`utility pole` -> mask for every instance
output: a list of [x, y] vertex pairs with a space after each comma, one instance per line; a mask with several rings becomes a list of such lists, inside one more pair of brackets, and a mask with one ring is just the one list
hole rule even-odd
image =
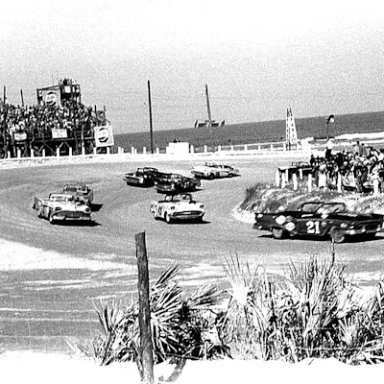
[[153, 349], [151, 325], [150, 296], [149, 281], [148, 263], [145, 236], [145, 232], [135, 234], [136, 254], [138, 269], [138, 282], [139, 304], [139, 319], [140, 341], [138, 363], [142, 384], [154, 384], [154, 368]]
[[21, 88], [20, 91], [21, 99], [22, 107], [24, 107], [24, 103], [23, 92]]
[[148, 85], [148, 94], [149, 112], [150, 131], [150, 143], [151, 153], [152, 155], [154, 151], [153, 146], [153, 128], [152, 113], [151, 94], [151, 90], [150, 83], [149, 79], [147, 83]]
[[72, 121], [73, 127], [73, 133], [75, 141], [75, 153], [77, 156], [78, 152], [78, 139], [77, 134], [76, 115], [74, 105], [73, 85], [73, 82], [71, 78], [70, 83], [70, 111], [69, 109], [70, 120]]
[[205, 85], [206, 95], [207, 110], [208, 114], [208, 123], [210, 127], [212, 126], [212, 122], [211, 115], [210, 105], [208, 89], [208, 85], [207, 84]]

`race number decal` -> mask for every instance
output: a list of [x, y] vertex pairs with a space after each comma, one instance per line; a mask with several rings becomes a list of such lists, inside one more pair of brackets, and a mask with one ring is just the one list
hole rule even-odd
[[320, 234], [320, 222], [318, 221], [309, 221], [307, 222], [306, 223], [307, 233], [310, 234]]

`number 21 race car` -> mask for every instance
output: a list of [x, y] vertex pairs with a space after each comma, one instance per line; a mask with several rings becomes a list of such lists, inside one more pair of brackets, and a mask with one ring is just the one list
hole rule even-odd
[[346, 237], [361, 236], [367, 239], [372, 238], [383, 229], [383, 222], [384, 216], [372, 213], [360, 214], [346, 211], [345, 203], [340, 202], [306, 202], [300, 206], [298, 210], [287, 211], [272, 213], [255, 213], [255, 220], [254, 229], [265, 230], [272, 232], [272, 236], [277, 239], [292, 236], [330, 237], [337, 243], [343, 242]]

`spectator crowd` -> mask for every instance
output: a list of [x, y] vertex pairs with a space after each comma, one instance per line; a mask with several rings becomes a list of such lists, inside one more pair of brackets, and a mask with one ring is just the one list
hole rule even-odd
[[328, 144], [324, 157], [315, 157], [313, 154], [310, 159], [310, 164], [312, 168], [312, 173], [319, 188], [337, 189], [338, 173], [341, 177], [342, 186], [344, 190], [355, 190], [360, 193], [365, 192], [369, 192], [373, 190], [373, 183], [375, 179], [379, 181], [379, 190], [384, 193], [384, 148], [378, 149], [362, 144], [358, 140], [351, 150], [334, 153], [332, 143]]
[[76, 100], [62, 100], [61, 105], [50, 106], [43, 103], [31, 106], [17, 106], [0, 101], [0, 137], [2, 148], [5, 144], [11, 146], [15, 144], [15, 133], [26, 133], [27, 140], [38, 139], [48, 139], [52, 138], [52, 130], [57, 129], [66, 130], [66, 137], [71, 138], [75, 137], [80, 138], [82, 134], [86, 137], [93, 136], [93, 130], [95, 126], [105, 123], [104, 111], [94, 111], [92, 107], [88, 107]]

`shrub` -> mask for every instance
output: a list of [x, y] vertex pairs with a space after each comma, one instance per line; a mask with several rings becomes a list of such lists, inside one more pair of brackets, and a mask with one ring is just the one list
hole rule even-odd
[[[170, 264], [164, 271], [152, 287], [150, 292], [151, 324], [155, 358], [155, 362], [160, 362], [166, 359], [205, 358], [209, 359], [227, 354], [228, 350], [218, 337], [213, 337], [217, 334], [215, 326], [216, 315], [211, 309], [216, 303], [220, 293], [215, 286], [204, 286], [188, 295], [181, 288], [174, 280], [178, 267]], [[140, 343], [138, 320], [138, 304], [134, 303], [128, 306], [123, 306], [121, 300], [95, 307], [104, 333], [98, 335], [92, 340], [91, 353], [104, 365], [119, 361], [136, 361]]]
[[[226, 356], [243, 359], [283, 360], [290, 362], [297, 362], [306, 358], [324, 358], [333, 357], [350, 364], [383, 362], [384, 358], [384, 281], [380, 281], [373, 296], [368, 300], [362, 301], [357, 294], [357, 288], [344, 277], [344, 266], [336, 263], [333, 256], [328, 261], [312, 255], [301, 264], [291, 263], [285, 278], [268, 275], [264, 268], [257, 266], [253, 269], [236, 254], [224, 262], [224, 267], [230, 287], [226, 292], [219, 291], [215, 286], [206, 286], [189, 293], [184, 292], [174, 278], [178, 267], [173, 265], [167, 267], [152, 287], [150, 292], [151, 320], [155, 362], [167, 360], [179, 362], [185, 359], [211, 359]], [[95, 336], [88, 351], [105, 365], [115, 361], [137, 361], [139, 341], [138, 314], [138, 304], [123, 305], [120, 300], [95, 307], [104, 333]], [[217, 301], [230, 297], [220, 311], [217, 307]]]

